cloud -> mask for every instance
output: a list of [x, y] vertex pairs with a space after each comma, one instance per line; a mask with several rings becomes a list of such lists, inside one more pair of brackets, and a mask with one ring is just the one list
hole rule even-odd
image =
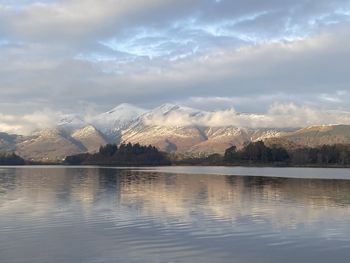
[[[232, 106], [227, 109], [208, 111], [194, 109], [186, 107], [182, 107], [178, 110], [170, 112], [166, 114], [160, 111], [151, 111], [142, 118], [145, 125], [168, 127], [186, 127], [190, 126], [211, 127], [227, 127], [232, 126], [246, 128], [299, 128], [317, 125], [342, 124], [346, 124], [350, 125], [350, 112], [342, 111], [329, 111], [314, 107], [297, 105], [293, 103], [274, 103], [268, 107], [268, 111], [261, 113], [241, 113], [235, 110]], [[0, 114], [0, 131], [14, 134], [29, 135], [39, 130], [56, 127], [62, 120], [67, 118], [76, 122], [77, 127], [82, 127], [89, 124], [99, 113], [90, 109], [85, 110], [85, 115], [78, 116], [74, 114], [68, 114], [47, 109], [41, 111], [20, 115]]]
[[28, 135], [35, 131], [54, 127], [58, 123], [61, 118], [62, 114], [61, 113], [52, 111], [52, 110], [47, 109], [42, 111], [38, 111], [20, 116], [3, 114], [0, 114], [0, 131], [15, 134]]
[[300, 106], [292, 103], [284, 104], [277, 103], [270, 106], [267, 112], [258, 114], [242, 114], [233, 109], [221, 110], [197, 113], [192, 110], [171, 111], [169, 114], [155, 113], [144, 118], [144, 123], [147, 125], [177, 127], [189, 126], [212, 127], [226, 127], [231, 126], [249, 128], [301, 128], [315, 125], [336, 124], [350, 124], [350, 112], [328, 111], [323, 111], [319, 109], [305, 106]]
[[[275, 0], [260, 1], [256, 0], [242, 1], [186, 0], [181, 1], [143, 0], [118, 1], [112, 0], [20, 0], [12, 1], [4, 0], [0, 5], [0, 111], [16, 115], [28, 110], [27, 104], [35, 111], [46, 107], [61, 111], [80, 111], [89, 105], [93, 105], [101, 110], [107, 110], [122, 102], [127, 102], [148, 106], [154, 106], [166, 101], [185, 101], [191, 104], [191, 98], [230, 98], [233, 102], [213, 100], [201, 103], [205, 108], [215, 109], [224, 103], [225, 107], [234, 104], [239, 111], [262, 112], [273, 102], [292, 102], [304, 105], [350, 110], [348, 102], [349, 94], [339, 95], [342, 91], [348, 92], [350, 80], [348, 72], [350, 3], [345, 0], [327, 1], [287, 0], [282, 2]], [[194, 106], [201, 102], [192, 100]]]
[[59, 1], [34, 1], [21, 5], [15, 5], [3, 4], [0, 15], [0, 19], [4, 22], [3, 31], [8, 37], [39, 42], [49, 41], [52, 42], [57, 42], [63, 46], [66, 42], [70, 45], [76, 44], [82, 45], [84, 41], [91, 41], [96, 38], [99, 39], [123, 33], [127, 27], [131, 27], [160, 21], [168, 20], [184, 13], [191, 3], [200, 1], [185, 1], [181, 2], [173, 0], [165, 2], [160, 0], [134, 0], [126, 1], [102, 0], [97, 2], [93, 0], [61, 0]]
[[348, 91], [349, 75], [347, 71], [349, 52], [346, 44], [350, 39], [347, 26], [328, 31], [321, 35], [303, 40], [291, 42], [275, 43], [247, 46], [238, 50], [229, 48], [216, 50], [196, 57], [186, 58], [171, 62], [161, 59], [150, 60], [146, 58], [126, 63], [107, 62], [93, 63], [86, 60], [65, 58], [52, 58], [49, 51], [40, 45], [23, 46], [19, 45], [11, 46], [1, 49], [0, 74], [1, 93], [3, 102], [16, 104], [20, 101], [38, 101], [38, 107], [47, 107], [51, 105], [59, 109], [66, 108], [73, 110], [80, 110], [76, 102], [106, 105], [106, 109], [124, 101], [140, 104], [147, 102], [154, 105], [166, 101], [175, 101], [197, 96], [210, 97], [217, 95], [239, 99], [246, 98], [247, 104], [242, 99], [238, 109], [242, 111], [249, 111], [250, 106], [260, 111], [273, 101], [262, 102], [259, 109], [256, 104], [248, 103], [256, 98], [269, 97], [278, 101], [290, 100], [301, 103], [324, 103], [333, 107], [334, 101], [325, 101], [326, 96], [337, 96], [340, 100], [336, 107], [348, 108], [346, 97], [337, 95], [339, 91]]

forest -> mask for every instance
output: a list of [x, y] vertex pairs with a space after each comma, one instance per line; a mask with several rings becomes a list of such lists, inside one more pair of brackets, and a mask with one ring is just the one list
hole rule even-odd
[[202, 157], [171, 158], [172, 164], [177, 165], [231, 165], [254, 166], [319, 166], [325, 167], [329, 166], [340, 167], [346, 167], [350, 166], [350, 145], [334, 144], [336, 145], [325, 145], [318, 147], [305, 147], [293, 149], [286, 149], [278, 145], [266, 146], [264, 142], [259, 141], [246, 144], [245, 146], [239, 149], [235, 146], [231, 146], [225, 151], [224, 155], [218, 154], [214, 154]]
[[325, 145], [318, 147], [306, 147], [289, 150], [279, 146], [275, 145], [268, 147], [261, 141], [250, 143], [238, 151], [235, 145], [227, 149], [223, 157], [223, 162], [230, 164], [238, 163], [259, 164], [266, 164], [299, 165], [303, 166], [304, 165], [327, 166], [332, 165], [344, 166], [350, 164], [350, 145]]
[[[170, 154], [160, 151], [155, 147], [150, 145], [144, 146], [138, 144], [124, 143], [120, 145], [110, 144], [101, 147], [97, 153], [84, 153], [65, 157], [63, 164], [72, 165], [105, 165], [128, 166], [147, 166], [170, 165], [231, 165], [254, 166], [320, 166], [325, 167], [329, 166], [340, 167], [346, 167], [350, 166], [350, 145], [338, 144], [315, 147], [307, 147], [291, 149], [286, 149], [277, 145], [268, 146], [262, 141], [258, 141], [249, 143], [239, 149], [235, 146], [228, 147], [223, 155], [219, 154], [213, 154], [208, 156], [196, 157], [185, 157], [174, 154]], [[41, 162], [26, 161], [15, 153], [0, 153], [0, 165], [23, 165], [46, 164]]]
[[93, 154], [88, 153], [70, 156], [67, 156], [63, 163], [73, 165], [132, 165], [138, 166], [143, 165], [147, 166], [150, 165], [169, 165], [171, 164], [166, 154], [160, 151], [155, 147], [150, 145], [148, 146], [143, 146], [137, 143], [135, 144], [127, 143], [129, 144], [122, 144], [119, 146], [115, 144], [108, 144], [104, 146], [101, 146], [98, 152]]

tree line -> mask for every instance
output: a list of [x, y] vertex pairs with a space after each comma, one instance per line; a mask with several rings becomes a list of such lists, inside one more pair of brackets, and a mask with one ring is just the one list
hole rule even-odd
[[350, 145], [325, 145], [318, 147], [306, 147], [290, 150], [288, 150], [280, 146], [274, 145], [270, 147], [267, 146], [261, 141], [250, 143], [238, 151], [235, 145], [227, 149], [223, 157], [223, 162], [230, 164], [238, 163], [263, 164], [269, 164], [273, 163], [277, 164], [294, 165], [318, 165], [322, 166], [333, 165], [350, 165]]
[[26, 163], [24, 159], [14, 153], [0, 153], [0, 165], [24, 165]]
[[[138, 144], [124, 143], [120, 145], [110, 144], [101, 147], [97, 153], [85, 153], [66, 157], [64, 163], [71, 165], [109, 165], [128, 166], [132, 165], [136, 166], [169, 165], [173, 164], [176, 165], [272, 165], [295, 166], [350, 166], [350, 145], [337, 144], [333, 145], [325, 145], [317, 147], [306, 147], [294, 149], [286, 149], [277, 145], [268, 146], [261, 140], [256, 142], [252, 142], [239, 149], [235, 146], [231, 146], [225, 151], [224, 155], [217, 154], [201, 157], [189, 157], [177, 158], [160, 151], [155, 147], [150, 145], [146, 146]], [[0, 165], [13, 165], [36, 164], [25, 160], [14, 153], [0, 153]]]
[[101, 146], [98, 152], [93, 154], [87, 153], [69, 156], [66, 157], [64, 163], [72, 165], [83, 165], [81, 164], [90, 165], [169, 165], [171, 164], [166, 154], [160, 151], [155, 147], [150, 145], [148, 146], [143, 146], [137, 143], [133, 144], [129, 143], [125, 144], [124, 143], [119, 146], [115, 144], [108, 144], [104, 146]]

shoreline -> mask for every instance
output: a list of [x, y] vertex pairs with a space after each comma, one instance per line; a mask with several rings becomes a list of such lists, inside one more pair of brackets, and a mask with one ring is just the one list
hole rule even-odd
[[147, 165], [127, 164], [123, 165], [117, 164], [119, 165], [109, 164], [79, 164], [75, 165], [60, 163], [33, 163], [35, 164], [13, 165], [5, 165], [7, 164], [0, 165], [0, 169], [2, 167], [36, 167], [47, 166], [56, 167], [54, 166], [61, 167], [63, 166], [68, 167], [118, 167], [122, 168], [127, 167], [168, 167], [229, 167], [258, 168], [313, 168], [334, 169], [350, 169], [350, 165], [326, 165], [328, 166], [320, 165], [280, 165], [258, 164], [211, 164], [182, 164], [160, 165]]

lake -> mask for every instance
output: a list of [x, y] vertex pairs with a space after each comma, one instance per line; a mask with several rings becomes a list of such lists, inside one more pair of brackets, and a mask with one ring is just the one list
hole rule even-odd
[[349, 262], [350, 254], [350, 169], [207, 167], [168, 167], [146, 168], [48, 167], [1, 167], [0, 172], [0, 263], [24, 262], [28, 263], [97, 262], [120, 262], [124, 263], [153, 262], [201, 262], [277, 263], [299, 262]]

